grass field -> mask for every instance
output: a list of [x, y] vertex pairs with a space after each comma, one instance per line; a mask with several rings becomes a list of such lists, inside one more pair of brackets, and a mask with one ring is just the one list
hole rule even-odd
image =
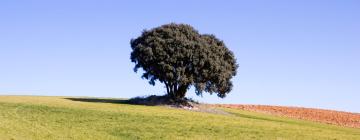
[[0, 139], [5, 140], [16, 139], [14, 140], [31, 139], [73, 139], [77, 140], [84, 139], [246, 139], [275, 139], [273, 140], [294, 139], [304, 140], [312, 139], [317, 140], [321, 139], [342, 140], [360, 140], [360, 129], [342, 127], [305, 121], [291, 119], [272, 116], [233, 109], [224, 109], [229, 115], [197, 112], [158, 106], [149, 106], [133, 105], [118, 103], [118, 100], [103, 99], [85, 100], [72, 100], [65, 97], [14, 96], [0, 96]]

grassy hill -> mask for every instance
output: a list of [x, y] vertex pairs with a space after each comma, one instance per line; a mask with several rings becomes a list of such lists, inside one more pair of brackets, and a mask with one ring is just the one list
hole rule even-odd
[[289, 139], [297, 139], [301, 140], [308, 139], [331, 139], [336, 140], [349, 139], [360, 140], [360, 129], [342, 127], [292, 119], [272, 116], [233, 109], [223, 108], [229, 114], [215, 114], [191, 111], [159, 106], [146, 106], [125, 104], [118, 100], [104, 99], [86, 99], [76, 100], [65, 97], [14, 96], [0, 96], [0, 140], [15, 139], [74, 139], [78, 140], [83, 139], [246, 139], [274, 139], [278, 140]]

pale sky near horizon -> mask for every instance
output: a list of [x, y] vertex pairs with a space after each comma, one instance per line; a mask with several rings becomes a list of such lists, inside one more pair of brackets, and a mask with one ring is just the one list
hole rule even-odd
[[240, 67], [237, 75], [234, 79], [234, 89], [224, 100], [204, 93], [204, 97], [197, 97], [192, 89], [186, 95], [202, 102], [218, 103], [260, 104], [296, 106], [332, 109], [356, 112], [360, 112], [360, 0], [273, 0], [223, 1], [217, 0], [211, 1], [193, 1], [189, 0], [177, 1], [156, 0], [152, 1], [78, 0], [1, 0], [0, 5], [0, 95], [34, 95], [67, 96], [121, 97], [126, 98], [154, 94], [164, 94], [165, 90], [159, 82], [155, 87], [149, 85], [147, 81], [140, 78], [141, 74], [132, 72], [134, 64], [130, 62], [130, 39], [139, 36], [143, 29], [147, 29], [171, 22], [191, 24], [202, 33], [211, 33], [223, 40], [230, 49], [234, 52]]

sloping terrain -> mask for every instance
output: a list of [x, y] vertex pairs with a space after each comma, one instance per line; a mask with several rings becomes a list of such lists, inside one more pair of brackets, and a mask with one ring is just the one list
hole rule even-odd
[[192, 111], [161, 106], [147, 106], [126, 104], [123, 99], [101, 99], [91, 98], [57, 97], [21, 96], [0, 96], [0, 140], [21, 140], [66, 139], [83, 140], [94, 139], [244, 139], [242, 140], [265, 139], [283, 140], [290, 139], [308, 140], [335, 139], [356, 140], [360, 139], [360, 129], [343, 127], [313, 122], [273, 116], [230, 108], [220, 108], [229, 114], [218, 114]]
[[259, 112], [274, 115], [289, 117], [293, 118], [313, 121], [331, 124], [342, 126], [357, 128], [360, 128], [360, 114], [356, 113], [343, 112], [339, 111], [330, 110], [318, 109], [309, 108], [295, 107], [274, 106], [260, 105], [239, 105], [230, 104], [226, 105], [217, 105], [217, 106], [229, 108], [233, 108], [242, 110]]

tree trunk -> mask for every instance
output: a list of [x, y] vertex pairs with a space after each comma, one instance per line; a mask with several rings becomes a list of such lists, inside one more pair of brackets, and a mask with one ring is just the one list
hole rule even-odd
[[172, 98], [175, 98], [174, 89], [171, 83], [168, 88], [169, 88], [168, 96]]
[[180, 85], [177, 90], [176, 93], [176, 97], [179, 99], [181, 99], [185, 97], [188, 87], [188, 85]]
[[183, 99], [185, 97], [186, 93], [187, 90], [189, 86], [188, 84], [184, 85], [180, 85], [174, 84], [165, 83], [167, 90], [167, 92], [168, 96], [176, 100], [179, 99]]

